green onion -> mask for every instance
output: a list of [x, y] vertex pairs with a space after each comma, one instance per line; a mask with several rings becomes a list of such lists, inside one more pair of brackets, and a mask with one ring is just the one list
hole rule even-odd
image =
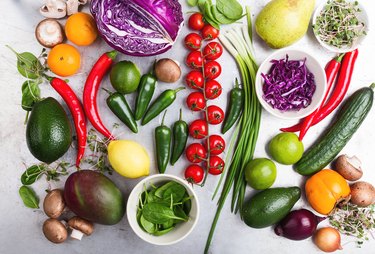
[[[258, 137], [261, 117], [261, 107], [255, 92], [255, 78], [258, 67], [254, 57], [254, 51], [252, 45], [252, 27], [250, 11], [249, 7], [246, 7], [246, 12], [248, 25], [241, 28], [237, 27], [220, 35], [219, 39], [224, 46], [235, 59], [238, 65], [242, 79], [243, 88], [245, 93], [244, 108], [238, 125], [231, 140], [231, 146], [228, 153], [232, 157], [226, 167], [226, 178], [219, 197], [217, 210], [206, 242], [205, 253], [207, 253], [214, 233], [215, 228], [226, 199], [233, 186], [233, 192], [231, 210], [235, 213], [242, 210], [246, 186], [246, 181], [244, 175], [244, 170], [248, 162], [252, 159]], [[220, 180], [217, 188], [214, 193], [215, 196], [222, 181]]]

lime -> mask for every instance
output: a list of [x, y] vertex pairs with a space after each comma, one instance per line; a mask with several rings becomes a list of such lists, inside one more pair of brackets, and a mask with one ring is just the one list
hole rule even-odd
[[302, 156], [304, 151], [304, 147], [302, 142], [298, 138], [297, 134], [292, 133], [284, 132], [286, 133], [281, 133], [277, 135], [270, 141], [269, 146], [269, 151], [273, 159], [278, 162], [282, 164], [289, 165], [293, 164], [299, 161]]
[[266, 189], [272, 186], [276, 179], [277, 172], [275, 163], [271, 160], [266, 158], [258, 158], [251, 161], [246, 165], [245, 172], [245, 177], [247, 182], [251, 187], [255, 189], [260, 190]]
[[127, 61], [120, 61], [113, 66], [110, 72], [110, 80], [112, 85], [114, 89], [120, 93], [124, 94], [128, 94], [133, 92], [137, 90], [140, 80], [141, 74], [139, 68], [133, 62]]

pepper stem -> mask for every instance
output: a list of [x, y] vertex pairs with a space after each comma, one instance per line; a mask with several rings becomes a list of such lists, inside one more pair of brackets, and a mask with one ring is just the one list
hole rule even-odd
[[375, 89], [375, 83], [372, 83], [370, 86], [371, 89]]
[[176, 89], [175, 88], [174, 92], [177, 93], [180, 91], [185, 89], [185, 87], [180, 87]]
[[164, 121], [167, 111], [166, 109], [165, 112], [164, 112], [161, 124], [161, 126], [164, 126]]
[[239, 88], [239, 83], [237, 77], [235, 80], [235, 88]]
[[112, 51], [104, 53], [110, 58], [113, 60], [117, 57], [118, 52], [115, 50]]
[[112, 95], [114, 93], [109, 90], [105, 88], [102, 88], [102, 90], [103, 90], [109, 94], [110, 95]]
[[345, 55], [345, 53], [343, 53], [339, 54], [337, 57], [333, 58], [339, 63], [341, 63], [342, 60]]
[[182, 108], [180, 108], [179, 120], [181, 121], [182, 119]]

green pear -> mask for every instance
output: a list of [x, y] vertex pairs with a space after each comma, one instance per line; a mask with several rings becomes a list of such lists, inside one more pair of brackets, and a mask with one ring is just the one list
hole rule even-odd
[[282, 48], [292, 44], [301, 38], [307, 31], [309, 24], [309, 22], [315, 6], [315, 0], [271, 0], [262, 10], [256, 18], [255, 26], [257, 34], [272, 48]]

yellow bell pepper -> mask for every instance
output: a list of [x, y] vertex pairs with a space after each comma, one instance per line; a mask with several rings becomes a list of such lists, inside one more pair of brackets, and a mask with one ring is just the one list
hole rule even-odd
[[309, 178], [306, 182], [305, 187], [305, 191], [307, 199], [313, 209], [322, 214], [327, 215], [331, 213], [338, 203], [342, 201], [350, 198], [350, 188], [348, 184], [344, 178], [340, 174], [333, 170], [329, 169], [324, 169], [315, 174]]

